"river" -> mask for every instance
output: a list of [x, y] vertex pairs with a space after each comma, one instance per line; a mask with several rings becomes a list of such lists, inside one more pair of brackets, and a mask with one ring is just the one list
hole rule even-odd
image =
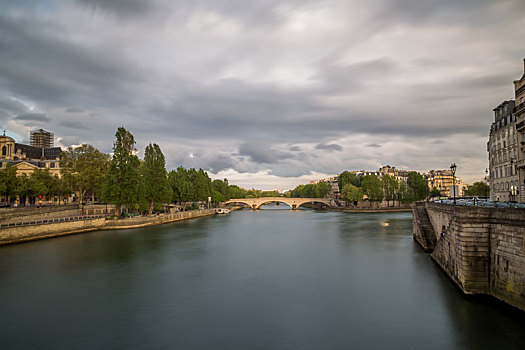
[[257, 211], [241, 210], [227, 215], [204, 218], [133, 230], [103, 231], [0, 247], [0, 338], [2, 349], [443, 349], [525, 349], [525, 324], [522, 318], [492, 304], [464, 298], [450, 281], [412, 239], [412, 213], [360, 214], [312, 210], [285, 210], [288, 206], [280, 205]]

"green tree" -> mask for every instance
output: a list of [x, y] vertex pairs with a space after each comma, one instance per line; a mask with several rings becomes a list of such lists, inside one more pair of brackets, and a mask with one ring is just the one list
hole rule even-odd
[[225, 197], [221, 192], [214, 190], [212, 192], [212, 202], [216, 203], [223, 202], [227, 199]]
[[230, 199], [234, 198], [235, 199], [245, 198], [245, 191], [239, 187], [235, 185], [229, 185], [228, 188], [228, 198]]
[[223, 196], [225, 200], [229, 199], [228, 190], [228, 181], [226, 178], [223, 180], [218, 179], [212, 181], [212, 190], [218, 192]]
[[381, 182], [376, 175], [364, 175], [361, 180], [361, 186], [365, 195], [372, 201], [382, 201], [384, 197], [383, 188], [382, 190]]
[[19, 185], [18, 184], [19, 180], [16, 174], [16, 167], [9, 164], [6, 168], [0, 169], [0, 194], [5, 197], [5, 201], [9, 203], [14, 200], [17, 194], [17, 189]]
[[381, 180], [381, 183], [387, 203], [387, 205], [389, 201], [394, 201], [398, 190], [399, 190], [399, 183], [396, 178], [393, 177], [387, 174], [384, 174]]
[[140, 177], [139, 176], [139, 168], [140, 164], [135, 152], [135, 143], [133, 135], [123, 127], [119, 127], [115, 135], [116, 139], [113, 146], [113, 154], [107, 175], [103, 193], [103, 199], [116, 205], [118, 213], [120, 213], [123, 205], [130, 209], [137, 204]]
[[465, 195], [470, 196], [488, 197], [489, 195], [489, 187], [486, 183], [482, 182], [476, 182], [471, 185], [468, 185], [466, 190], [465, 191]]
[[426, 180], [423, 175], [416, 172], [411, 172], [408, 174], [407, 183], [408, 196], [411, 202], [426, 199], [430, 191]]
[[360, 188], [355, 186], [350, 183], [349, 183], [344, 186], [342, 191], [341, 194], [343, 199], [348, 202], [357, 202], [362, 200], [363, 198], [363, 190]]
[[360, 187], [360, 180], [356, 175], [356, 174], [348, 172], [349, 171], [343, 171], [338, 177], [338, 184], [339, 190], [342, 194], [342, 190], [346, 184], [350, 183], [357, 187]]
[[31, 176], [33, 179], [41, 184], [45, 187], [45, 190], [37, 195], [47, 196], [49, 198], [60, 195], [61, 191], [60, 180], [57, 175], [51, 175], [48, 169], [35, 169]]
[[441, 191], [435, 187], [431, 190], [430, 195], [430, 197], [440, 197], [441, 195]]
[[156, 144], [152, 144], [150, 143], [145, 150], [142, 175], [142, 180], [144, 188], [144, 199], [149, 203], [148, 212], [150, 216], [156, 206], [170, 201], [172, 196], [170, 187], [168, 185], [168, 181], [167, 172], [165, 168], [165, 159], [160, 147]]
[[72, 192], [78, 192], [82, 201], [86, 195], [91, 197], [92, 201], [95, 201], [95, 197], [100, 197], [105, 182], [108, 169], [110, 162], [110, 155], [101, 152], [89, 144], [84, 144], [79, 147], [74, 148], [70, 147], [65, 151], [61, 153], [61, 173], [62, 177]]
[[317, 188], [318, 199], [319, 198], [323, 198], [327, 196], [330, 191], [330, 185], [326, 182], [320, 182], [316, 184]]

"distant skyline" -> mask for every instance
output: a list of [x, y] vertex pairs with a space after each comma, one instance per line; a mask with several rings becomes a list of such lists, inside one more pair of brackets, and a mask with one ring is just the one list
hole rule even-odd
[[203, 168], [214, 178], [226, 178], [245, 188], [286, 189], [347, 170], [375, 170], [384, 165], [413, 170], [448, 169], [451, 163], [458, 164], [458, 175], [468, 184], [482, 179], [488, 166], [486, 145], [494, 107], [514, 97], [512, 82], [523, 75], [525, 1], [457, 0], [425, 1], [399, 0], [340, 1], [214, 0], [111, 0], [43, 1], [0, 0], [0, 128], [19, 142], [27, 141], [30, 130], [42, 128], [55, 133], [55, 144], [66, 147], [87, 142], [105, 152], [111, 152], [115, 131], [120, 125], [133, 132], [141, 158], [147, 143], [158, 143], [166, 157], [168, 170], [179, 166]]

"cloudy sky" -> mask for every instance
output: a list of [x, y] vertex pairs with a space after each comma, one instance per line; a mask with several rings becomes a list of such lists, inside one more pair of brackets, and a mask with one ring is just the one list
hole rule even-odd
[[43, 128], [55, 133], [56, 144], [66, 146], [87, 143], [110, 153], [116, 127], [123, 126], [133, 133], [141, 153], [149, 142], [158, 143], [166, 156], [168, 170], [179, 166], [204, 168], [215, 178], [228, 177], [231, 182], [249, 188], [284, 189], [345, 170], [374, 169], [387, 164], [400, 168], [424, 171], [449, 167], [452, 162], [458, 163], [458, 174], [469, 183], [481, 179], [487, 166], [486, 144], [494, 106], [514, 96], [512, 81], [522, 76], [525, 53], [525, 0], [334, 0], [330, 1], [290, 0], [106, 0], [50, 1], [0, 0], [0, 127], [19, 142], [27, 142], [30, 129]]

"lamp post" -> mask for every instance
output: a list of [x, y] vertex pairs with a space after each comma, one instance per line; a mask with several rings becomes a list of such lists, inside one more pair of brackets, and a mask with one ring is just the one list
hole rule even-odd
[[455, 174], [457, 167], [457, 166], [454, 162], [450, 167], [452, 173], [453, 179], [453, 184], [452, 188], [453, 192], [453, 201], [454, 205], [456, 204], [455, 181]]

